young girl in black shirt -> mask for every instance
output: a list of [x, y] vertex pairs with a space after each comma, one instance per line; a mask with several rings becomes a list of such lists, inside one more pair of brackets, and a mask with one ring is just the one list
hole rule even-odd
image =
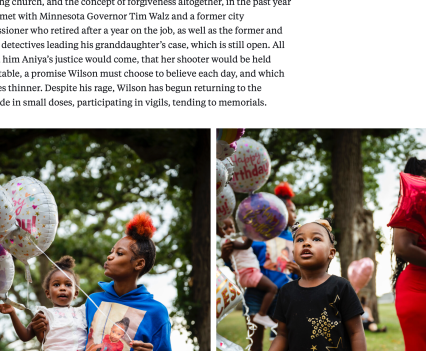
[[280, 289], [277, 305], [274, 316], [279, 322], [277, 336], [270, 347], [270, 351], [327, 351], [340, 350], [367, 351], [366, 342], [361, 317], [364, 312], [355, 291], [347, 280], [327, 273], [328, 267], [336, 252], [334, 245], [334, 236], [331, 232], [332, 228], [327, 220], [317, 220], [317, 221], [296, 227], [293, 232], [294, 250], [294, 258], [301, 271], [301, 278], [285, 285]]

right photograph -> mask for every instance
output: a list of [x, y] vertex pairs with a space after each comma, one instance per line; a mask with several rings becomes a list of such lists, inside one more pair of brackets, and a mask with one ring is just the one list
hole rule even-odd
[[426, 351], [426, 334], [422, 328], [426, 310], [426, 129], [216, 129], [216, 323], [217, 327], [216, 346], [218, 350], [284, 351], [289, 350], [324, 351], [341, 350], [364, 351], [388, 350], [403, 351]]

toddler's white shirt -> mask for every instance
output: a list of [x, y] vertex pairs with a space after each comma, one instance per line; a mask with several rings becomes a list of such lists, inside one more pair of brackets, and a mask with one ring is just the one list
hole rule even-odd
[[[233, 253], [236, 263], [237, 267], [234, 267], [234, 263], [231, 258], [231, 263], [234, 270], [238, 270], [238, 271], [242, 269], [251, 268], [260, 269], [259, 262], [256, 255], [254, 253], [252, 248], [251, 247], [246, 250], [233, 250], [232, 255]], [[240, 237], [234, 240], [240, 242], [242, 242], [243, 244], [244, 240]], [[225, 243], [227, 239], [223, 238], [221, 240], [221, 247]]]
[[43, 345], [43, 350], [60, 351], [81, 351], [85, 350], [87, 335], [86, 308], [84, 304], [82, 306], [74, 308], [75, 307], [60, 307], [48, 308], [41, 306], [36, 307], [37, 312], [42, 311], [46, 316], [49, 322], [49, 331], [46, 335], [44, 344]]

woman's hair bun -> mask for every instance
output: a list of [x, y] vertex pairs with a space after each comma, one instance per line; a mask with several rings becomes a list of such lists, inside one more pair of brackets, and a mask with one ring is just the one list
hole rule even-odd
[[126, 226], [126, 234], [130, 236], [136, 240], [141, 237], [143, 237], [151, 239], [156, 229], [153, 224], [150, 216], [145, 212], [141, 212], [143, 213], [136, 214], [133, 219], [128, 222]]
[[277, 196], [285, 198], [290, 198], [294, 197], [294, 194], [288, 182], [281, 182], [275, 187], [275, 191], [274, 192]]
[[71, 269], [75, 267], [75, 259], [72, 257], [68, 255], [64, 256], [62, 256], [59, 261], [56, 261], [55, 264], [62, 269]]

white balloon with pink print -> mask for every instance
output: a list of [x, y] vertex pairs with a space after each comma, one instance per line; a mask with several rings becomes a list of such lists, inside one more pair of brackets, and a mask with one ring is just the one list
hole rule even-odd
[[27, 281], [32, 282], [28, 262], [30, 258], [40, 255], [49, 248], [54, 239], [58, 225], [58, 209], [54, 197], [46, 186], [40, 181], [31, 177], [22, 176], [14, 179], [4, 185], [2, 185], [13, 205], [16, 224], [17, 228], [5, 233], [0, 242], [7, 251], [25, 264], [26, 268], [26, 277]]

